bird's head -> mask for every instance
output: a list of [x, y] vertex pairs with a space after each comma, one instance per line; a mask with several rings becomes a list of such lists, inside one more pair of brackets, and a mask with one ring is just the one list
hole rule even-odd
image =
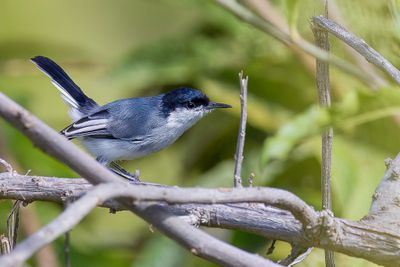
[[184, 88], [179, 88], [169, 92], [163, 95], [162, 100], [162, 109], [164, 113], [168, 118], [171, 125], [175, 125], [177, 127], [182, 126], [186, 128], [191, 126], [206, 114], [218, 108], [231, 108], [231, 106], [226, 104], [210, 101], [206, 95], [200, 91], [195, 89], [183, 87]]

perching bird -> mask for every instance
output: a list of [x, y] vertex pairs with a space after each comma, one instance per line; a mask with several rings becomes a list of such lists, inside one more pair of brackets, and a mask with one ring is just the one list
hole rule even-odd
[[185, 87], [179, 88], [166, 93], [155, 96], [123, 99], [114, 101], [103, 106], [99, 106], [95, 101], [85, 95], [81, 89], [76, 85], [63, 69], [50, 59], [42, 56], [38, 56], [31, 59], [41, 71], [51, 78], [52, 82], [61, 93], [62, 97], [70, 108], [69, 113], [73, 123], [60, 132], [70, 139], [78, 138], [88, 150], [102, 164], [107, 166], [114, 172], [126, 178], [138, 181], [137, 177], [132, 176], [114, 161], [139, 158], [158, 151], [174, 143], [181, 135], [198, 121], [206, 114], [217, 108], [230, 108], [230, 105], [210, 101], [206, 95], [198, 90]]

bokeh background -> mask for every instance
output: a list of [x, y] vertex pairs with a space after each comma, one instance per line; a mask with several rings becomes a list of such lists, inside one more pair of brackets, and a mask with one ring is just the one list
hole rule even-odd
[[[396, 114], [400, 112], [400, 91], [392, 82], [377, 91], [350, 75], [336, 69], [331, 70], [333, 105], [332, 111], [327, 113], [318, 109], [314, 75], [292, 50], [257, 29], [240, 21], [212, 1], [176, 0], [140, 1], [72, 0], [68, 1], [54, 0], [2, 0], [0, 6], [0, 90], [54, 128], [60, 130], [70, 123], [66, 107], [47, 77], [40, 73], [28, 59], [38, 55], [48, 56], [63, 66], [87, 94], [101, 104], [120, 98], [159, 94], [173, 88], [184, 85], [202, 89], [211, 99], [234, 105], [233, 109], [214, 112], [197, 124], [172, 146], [156, 154], [124, 164], [129, 170], [141, 169], [142, 180], [170, 185], [215, 187], [232, 186], [233, 162], [240, 111], [239, 99], [238, 72], [243, 69], [249, 76], [249, 112], [243, 175], [244, 179], [254, 172], [256, 185], [277, 187], [289, 190], [320, 209], [320, 130], [329, 122], [335, 129], [333, 156], [333, 207], [336, 215], [350, 219], [359, 219], [368, 211], [372, 194], [384, 171], [384, 158], [395, 156], [400, 147], [400, 121]], [[73, 266], [161, 266], [165, 267], [186, 266], [215, 266], [191, 255], [172, 241], [153, 231], [140, 219], [126, 212], [109, 215], [108, 210], [97, 208], [71, 232], [71, 258]], [[400, 66], [399, 50], [400, 17], [398, 1], [359, 0], [355, 1], [337, 0], [339, 11], [350, 29], [364, 39], [396, 65]], [[65, 177], [77, 177], [76, 173], [38, 150], [24, 137], [0, 119], [0, 157], [7, 159], [21, 173]], [[323, 1], [315, 0], [297, 1], [297, 9], [292, 9], [293, 1], [270, 1], [285, 20], [291, 20], [302, 36], [311, 41], [310, 18], [323, 12]], [[34, 203], [23, 209], [20, 239], [29, 234], [35, 224], [46, 224], [64, 208], [52, 203]], [[207, 231], [243, 249], [265, 255], [271, 241], [243, 232], [211, 229]], [[64, 266], [62, 237], [52, 245], [53, 252], [44, 256], [49, 265], [41, 265], [34, 257], [28, 264], [32, 266]], [[375, 266], [363, 260], [337, 255], [337, 266]], [[323, 266], [323, 250], [316, 249], [300, 266]], [[11, 201], [1, 201], [0, 206], [0, 233], [5, 231], [6, 217], [11, 207]], [[331, 37], [333, 53], [351, 62], [351, 58], [340, 42]], [[278, 242], [271, 258], [276, 259], [285, 257], [291, 248], [283, 242]]]

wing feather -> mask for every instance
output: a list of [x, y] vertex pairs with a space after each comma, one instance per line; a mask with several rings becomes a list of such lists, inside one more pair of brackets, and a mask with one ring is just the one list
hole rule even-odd
[[112, 134], [109, 132], [108, 128], [110, 116], [107, 110], [101, 110], [90, 115], [82, 118], [67, 127], [60, 132], [68, 138], [71, 139], [79, 137], [89, 137], [87, 136], [93, 137], [114, 138]]

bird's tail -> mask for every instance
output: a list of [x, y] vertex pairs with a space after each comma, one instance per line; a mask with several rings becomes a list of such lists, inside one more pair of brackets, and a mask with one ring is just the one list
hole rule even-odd
[[61, 95], [64, 100], [70, 107], [70, 115], [74, 121], [88, 114], [92, 110], [98, 106], [96, 102], [90, 98], [86, 96], [80, 88], [79, 88], [62, 68], [49, 58], [42, 56], [36, 56], [30, 60], [44, 73], [51, 78], [51, 81], [56, 88], [60, 91]]

